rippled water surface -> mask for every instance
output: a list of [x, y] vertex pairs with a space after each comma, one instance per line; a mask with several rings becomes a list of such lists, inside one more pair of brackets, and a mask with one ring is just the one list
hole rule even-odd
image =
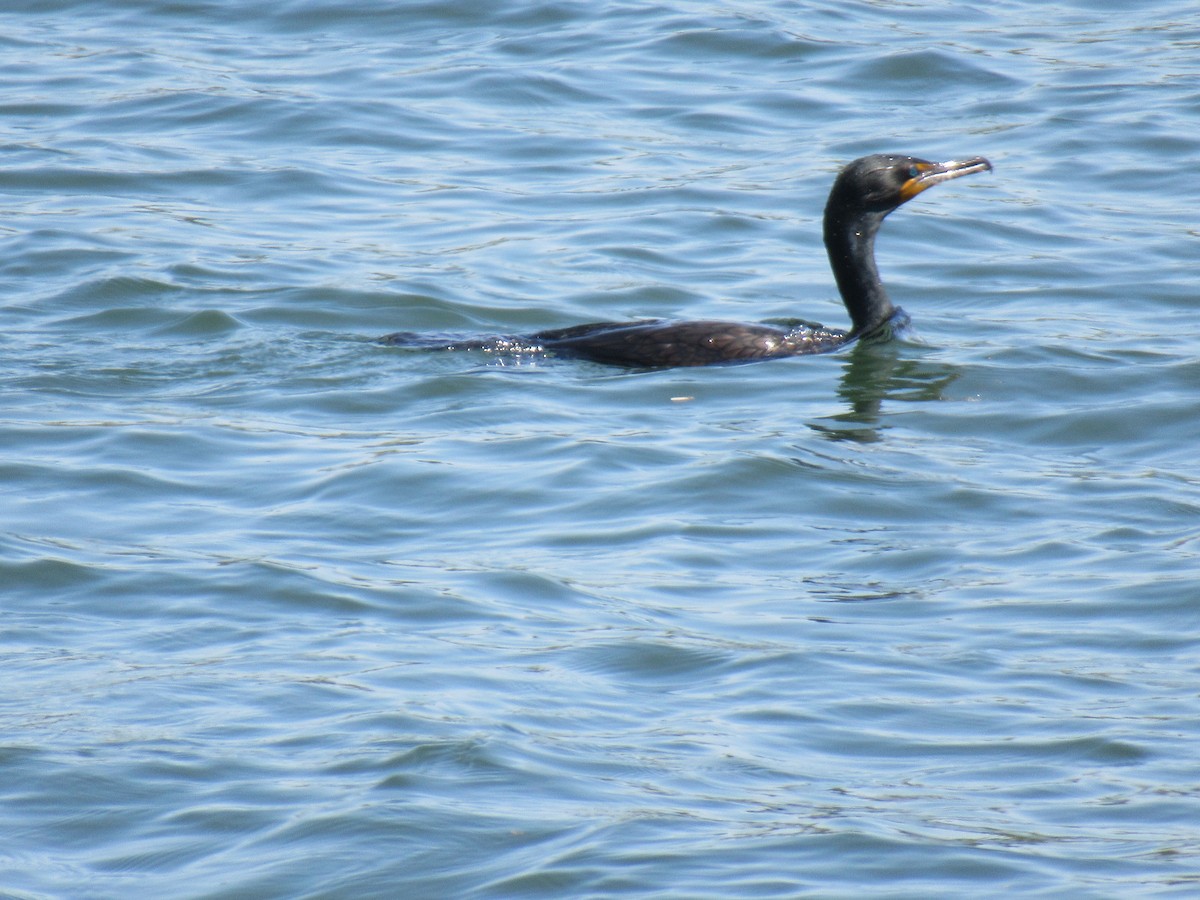
[[[1194, 896], [1200, 889], [1200, 334], [1196, 167], [1200, 154], [1200, 14], [1193, 3], [704, 3], [114, 2], [56, 0], [0, 9], [0, 603], [0, 893], [14, 897], [665, 897]], [[630, 371], [562, 359], [406, 351], [373, 342], [387, 331], [518, 333], [635, 316], [846, 322], [820, 243], [820, 209], [838, 166], [874, 151], [992, 159], [996, 171], [934, 188], [888, 219], [880, 239], [880, 269], [916, 329], [903, 339], [820, 356], [732, 367]]]

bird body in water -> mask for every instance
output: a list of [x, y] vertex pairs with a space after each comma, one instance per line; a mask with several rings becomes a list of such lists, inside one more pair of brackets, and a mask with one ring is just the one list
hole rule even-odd
[[426, 349], [480, 349], [503, 352], [539, 352], [621, 366], [647, 368], [741, 362], [826, 352], [879, 332], [904, 313], [892, 304], [879, 276], [874, 257], [874, 239], [886, 215], [934, 184], [993, 168], [983, 157], [938, 163], [901, 155], [877, 154], [858, 159], [843, 168], [835, 180], [824, 211], [824, 240], [833, 273], [852, 325], [849, 331], [803, 326], [790, 329], [761, 324], [747, 324], [719, 321], [676, 321], [659, 319], [592, 323], [518, 336], [450, 340], [400, 332], [379, 339], [385, 344]]

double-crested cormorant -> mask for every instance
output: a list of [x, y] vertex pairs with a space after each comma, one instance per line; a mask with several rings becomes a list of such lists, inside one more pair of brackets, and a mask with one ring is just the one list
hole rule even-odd
[[449, 340], [402, 332], [380, 338], [386, 344], [433, 349], [484, 349], [514, 352], [543, 352], [609, 364], [636, 367], [692, 366], [757, 360], [830, 351], [880, 330], [903, 312], [893, 306], [880, 279], [874, 257], [874, 237], [887, 214], [934, 184], [993, 168], [983, 157], [937, 163], [902, 155], [875, 154], [858, 159], [844, 167], [835, 180], [824, 211], [824, 240], [835, 279], [852, 323], [850, 331], [809, 326], [786, 329], [767, 325], [709, 321], [681, 322], [663, 319], [592, 323], [521, 336]]

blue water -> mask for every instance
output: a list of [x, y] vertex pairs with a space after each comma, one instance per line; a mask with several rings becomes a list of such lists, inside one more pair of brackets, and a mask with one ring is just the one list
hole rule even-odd
[[[1193, 3], [869, 2], [459, 3], [9, 1], [0, 11], [0, 617], [0, 893], [7, 897], [1192, 897], [1200, 890], [1200, 335], [1196, 163], [1200, 158], [1200, 14]], [[889, 218], [880, 237], [879, 267], [914, 331], [894, 342], [747, 366], [631, 372], [570, 360], [397, 350], [373, 342], [387, 331], [513, 333], [635, 317], [811, 320], [846, 327], [820, 241], [820, 209], [839, 165], [874, 151], [992, 159], [996, 171], [934, 188]]]

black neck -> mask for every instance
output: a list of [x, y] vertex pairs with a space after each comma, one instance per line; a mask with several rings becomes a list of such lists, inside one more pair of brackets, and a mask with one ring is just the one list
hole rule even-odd
[[853, 325], [850, 335], [855, 336], [867, 334], [883, 325], [895, 311], [878, 274], [874, 256], [875, 237], [886, 213], [857, 210], [850, 212], [832, 196], [825, 210], [824, 239], [833, 272], [841, 295]]

